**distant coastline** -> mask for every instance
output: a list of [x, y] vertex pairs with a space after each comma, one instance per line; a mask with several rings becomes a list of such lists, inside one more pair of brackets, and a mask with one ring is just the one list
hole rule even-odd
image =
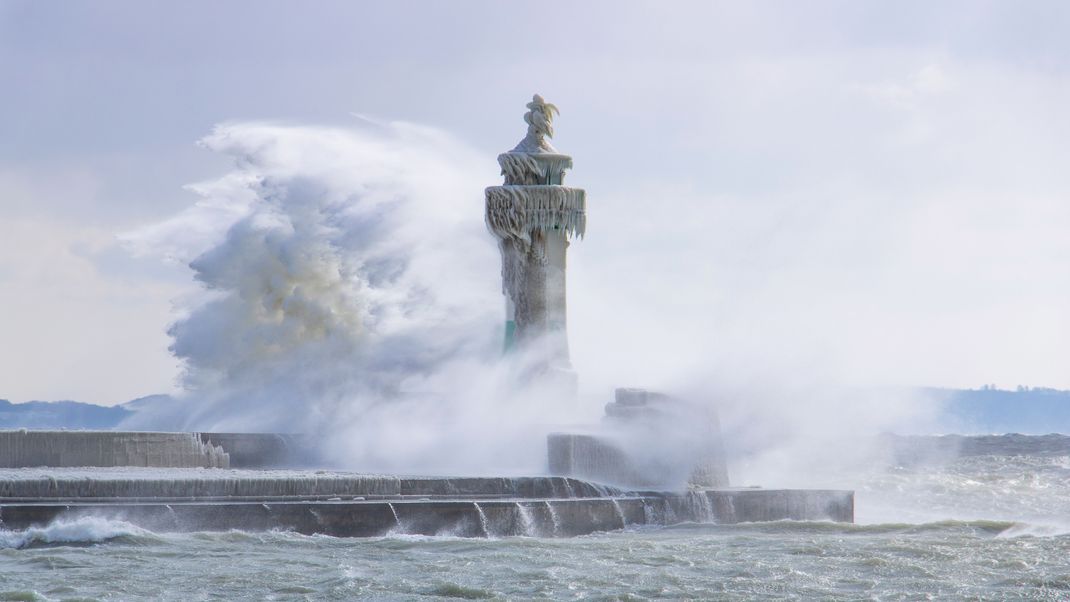
[[983, 435], [1013, 433], [1039, 435], [1054, 433], [1070, 434], [1070, 391], [1047, 388], [1018, 387], [1014, 390], [1002, 390], [989, 385], [980, 389], [964, 390], [955, 389], [923, 388], [922, 392], [940, 406], [940, 422], [942, 433], [951, 433]]
[[[1053, 433], [1070, 434], [1070, 391], [1038, 387], [1019, 387], [1011, 391], [986, 386], [978, 389], [956, 389], [925, 387], [911, 389], [938, 408], [938, 434], [988, 435], [1011, 433], [1042, 435]], [[105, 406], [70, 400], [14, 403], [0, 398], [0, 429], [113, 429], [146, 408], [181, 402], [168, 395], [151, 395], [113, 406]]]

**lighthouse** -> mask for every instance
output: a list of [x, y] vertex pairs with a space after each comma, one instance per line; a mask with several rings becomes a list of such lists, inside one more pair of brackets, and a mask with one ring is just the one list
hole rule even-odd
[[557, 151], [550, 143], [553, 133], [552, 121], [559, 110], [536, 94], [528, 106], [524, 119], [527, 124], [527, 134], [513, 149], [497, 156], [505, 184], [485, 188], [487, 226], [497, 240], [502, 259], [502, 287], [506, 305], [505, 348], [508, 353], [520, 353], [530, 360], [535, 371], [572, 376], [567, 333], [566, 275], [567, 267], [566, 255], [570, 240], [583, 237], [586, 225], [586, 202], [584, 189], [563, 186], [564, 172], [572, 167], [572, 158]]

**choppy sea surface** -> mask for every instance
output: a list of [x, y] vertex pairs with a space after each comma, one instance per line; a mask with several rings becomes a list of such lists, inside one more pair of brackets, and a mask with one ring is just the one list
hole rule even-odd
[[668, 527], [642, 527], [569, 539], [514, 537], [486, 539], [397, 535], [371, 539], [347, 539], [279, 532], [154, 533], [120, 522], [90, 518], [21, 531], [0, 531], [0, 600], [311, 600], [460, 598], [465, 599], [592, 599], [603, 600], [696, 599], [742, 600], [761, 599], [848, 600], [1007, 599], [1070, 600], [1070, 458], [1061, 445], [1025, 453], [1009, 438], [1005, 447], [984, 448], [984, 454], [942, 459], [938, 462], [894, 464], [850, 477], [843, 485], [857, 490], [858, 525], [792, 521], [738, 525], [686, 524]]

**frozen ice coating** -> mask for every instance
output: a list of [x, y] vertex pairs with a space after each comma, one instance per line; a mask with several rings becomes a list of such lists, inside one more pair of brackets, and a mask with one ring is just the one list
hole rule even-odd
[[504, 185], [488, 187], [485, 192], [487, 226], [497, 239], [502, 258], [502, 287], [506, 300], [505, 346], [507, 350], [520, 349], [532, 354], [533, 369], [538, 372], [551, 372], [572, 378], [567, 336], [566, 254], [570, 238], [584, 235], [586, 227], [586, 201], [584, 189], [562, 186], [565, 170], [572, 167], [571, 157], [557, 152], [547, 139], [553, 136], [553, 118], [558, 112], [557, 107], [535, 94], [523, 119], [528, 125], [527, 134], [514, 149], [499, 156], [498, 161], [505, 179]]

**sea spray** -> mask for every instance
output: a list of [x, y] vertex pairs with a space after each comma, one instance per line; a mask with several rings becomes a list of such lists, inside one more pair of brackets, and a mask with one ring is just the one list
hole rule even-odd
[[[208, 247], [185, 249], [196, 278], [210, 294], [171, 327], [172, 351], [186, 364], [182, 428], [229, 430], [237, 420], [244, 429], [283, 431], [310, 430], [319, 420], [339, 418], [338, 403], [381, 400], [409, 376], [434, 370], [448, 355], [462, 348], [473, 318], [485, 307], [452, 283], [439, 287], [427, 276], [453, 259], [452, 274], [470, 282], [472, 260], [459, 260], [457, 250], [473, 251], [469, 238], [480, 238], [477, 227], [451, 220], [438, 224], [438, 234], [423, 224], [437, 220], [466, 187], [461, 178], [472, 169], [456, 158], [470, 155], [455, 143], [399, 132], [384, 136], [352, 131], [232, 123], [216, 129], [202, 144], [237, 160], [237, 170], [212, 185], [200, 187], [208, 204], [241, 206], [242, 212], [206, 215], [200, 204], [173, 220], [184, 230], [191, 221], [219, 231]], [[137, 241], [149, 246], [167, 228], [162, 224]], [[175, 419], [179, 416], [142, 415], [134, 420]], [[452, 248], [440, 237], [457, 238]], [[488, 247], [487, 264], [493, 265], [492, 250]]]
[[622, 529], [626, 528], [627, 524], [625, 515], [621, 506], [619, 502], [616, 498], [611, 498], [611, 502], [615, 513], [620, 523], [620, 528]]
[[92, 516], [84, 516], [70, 519], [58, 519], [45, 526], [37, 526], [15, 531], [0, 530], [0, 548], [25, 548], [37, 545], [59, 544], [98, 543], [118, 538], [135, 536], [150, 537], [152, 533], [127, 522]]
[[491, 533], [487, 517], [478, 502], [472, 502], [477, 514], [479, 523], [483, 536], [488, 538], [491, 537]]
[[643, 498], [642, 503], [644, 519], [644, 523], [648, 525], [654, 525], [659, 523], [654, 509], [647, 499]]
[[184, 363], [183, 393], [177, 401], [137, 412], [123, 428], [314, 432], [335, 465], [385, 472], [418, 471], [430, 474], [529, 472], [543, 463], [545, 430], [535, 427], [551, 415], [556, 422], [576, 411], [564, 400], [548, 408], [545, 395], [517, 387], [513, 367], [500, 361], [500, 333], [492, 325], [500, 323], [500, 264], [480, 211], [470, 208], [492, 173], [484, 173], [488, 160], [440, 131], [403, 124], [381, 124], [368, 130], [235, 123], [219, 126], [202, 144], [235, 160], [235, 170], [216, 181], [191, 187], [201, 198], [197, 204], [173, 219], [124, 236], [127, 245], [141, 254], [154, 253], [187, 261], [205, 291], [186, 305], [170, 331], [173, 353]]
[[[177, 514], [171, 505], [165, 505], [170, 523], [171, 527], [177, 529], [181, 528], [181, 522], [179, 519]], [[269, 508], [266, 504], [262, 504], [263, 507], [270, 512]]]
[[552, 535], [556, 537], [560, 535], [560, 518], [552, 502], [546, 501], [545, 503], [550, 519], [552, 527]]
[[706, 491], [700, 490], [689, 490], [686, 495], [688, 505], [688, 509], [692, 519], [701, 523], [712, 523], [716, 522], [716, 517], [712, 503]]
[[394, 520], [395, 524], [393, 531], [401, 531], [401, 522], [399, 516], [395, 507], [393, 503], [388, 502], [387, 505], [391, 512]]
[[516, 508], [521, 527], [521, 535], [528, 536], [533, 536], [537, 535], [535, 521], [530, 509], [520, 502], [516, 502]]
[[570, 479], [566, 477], [562, 479], [563, 484], [567, 498], [571, 499], [576, 497]]
[[664, 525], [671, 525], [680, 522], [676, 513], [668, 497], [662, 499], [663, 505], [663, 509]]

